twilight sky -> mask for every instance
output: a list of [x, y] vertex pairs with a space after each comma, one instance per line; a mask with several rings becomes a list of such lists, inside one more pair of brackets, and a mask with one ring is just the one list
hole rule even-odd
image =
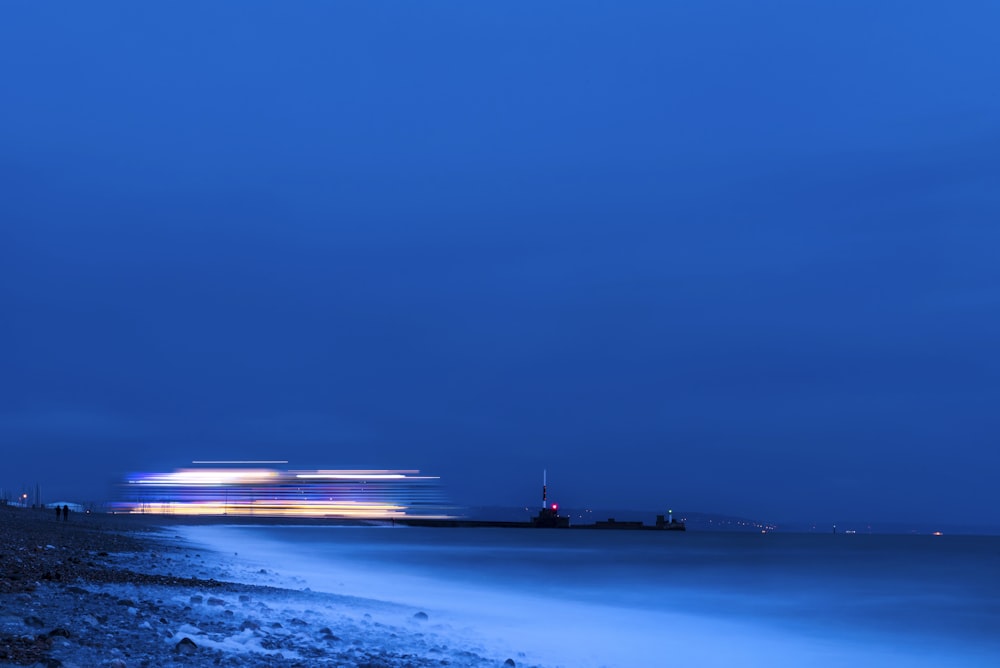
[[0, 23], [0, 486], [41, 483], [48, 496], [102, 498], [121, 471], [174, 469], [198, 458], [283, 458], [300, 467], [416, 468], [442, 476], [452, 499], [467, 504], [536, 504], [541, 468], [548, 467], [552, 496], [563, 504], [718, 511], [778, 521], [844, 519], [997, 522], [1000, 457], [1000, 5], [991, 2], [455, 2], [3, 3]]

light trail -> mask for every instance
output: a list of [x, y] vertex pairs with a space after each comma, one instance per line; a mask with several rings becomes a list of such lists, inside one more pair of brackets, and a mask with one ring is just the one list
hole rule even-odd
[[[436, 476], [421, 476], [419, 470], [361, 469], [294, 471], [271, 468], [236, 468], [179, 469], [160, 473], [139, 473], [129, 476], [121, 488], [120, 500], [113, 505], [115, 512], [216, 516], [298, 517], [388, 520], [398, 518], [448, 518]], [[266, 462], [239, 460], [238, 464], [259, 465]]]

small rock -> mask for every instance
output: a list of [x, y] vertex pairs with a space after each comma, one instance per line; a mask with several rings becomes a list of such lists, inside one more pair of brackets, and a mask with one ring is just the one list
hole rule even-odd
[[225, 605], [225, 601], [222, 599], [214, 597], [210, 597], [207, 601], [207, 605], [217, 606], [221, 606]]
[[503, 666], [512, 668], [516, 666], [516, 664], [514, 660], [510, 658], [507, 658], [504, 663]]
[[40, 628], [45, 626], [44, 622], [37, 616], [29, 615], [23, 620], [26, 625], [31, 627]]
[[67, 638], [71, 637], [71, 633], [63, 627], [58, 627], [51, 630], [48, 634], [49, 638], [56, 637], [62, 637]]
[[119, 658], [116, 658], [111, 660], [108, 664], [108, 668], [127, 668], [125, 661]]
[[417, 620], [424, 621], [429, 619], [429, 617], [426, 613], [421, 611], [421, 612], [414, 613], [413, 618]]
[[249, 629], [252, 630], [258, 630], [261, 626], [255, 621], [247, 619], [243, 622], [240, 627], [240, 631]]
[[190, 654], [194, 653], [198, 646], [189, 638], [185, 636], [174, 646], [174, 652], [180, 654]]
[[54, 658], [49, 657], [42, 659], [34, 665], [40, 668], [59, 668], [63, 665], [61, 661]]
[[251, 599], [250, 595], [242, 594], [240, 595], [239, 596], [239, 601], [242, 602], [249, 602]]
[[290, 624], [297, 626], [308, 626], [307, 622], [299, 618], [293, 618], [290, 620]]
[[203, 597], [199, 595], [195, 595], [190, 597], [189, 601], [194, 604], [201, 603], [204, 601]]

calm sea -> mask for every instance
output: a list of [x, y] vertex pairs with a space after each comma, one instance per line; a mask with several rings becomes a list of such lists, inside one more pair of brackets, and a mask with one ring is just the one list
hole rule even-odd
[[500, 652], [522, 651], [526, 661], [558, 666], [1000, 666], [1000, 537], [682, 533], [537, 530], [245, 526], [184, 528], [187, 537], [302, 579], [311, 589], [404, 603], [425, 609], [443, 630]]

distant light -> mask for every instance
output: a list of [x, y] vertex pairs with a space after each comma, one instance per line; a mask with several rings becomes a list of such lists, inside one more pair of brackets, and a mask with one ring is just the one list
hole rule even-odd
[[553, 503], [552, 506], [553, 511], [557, 511], [558, 509], [558, 505], [557, 503]]
[[930, 535], [937, 536], [942, 536], [943, 534], [942, 532], [938, 531], [934, 532]]

